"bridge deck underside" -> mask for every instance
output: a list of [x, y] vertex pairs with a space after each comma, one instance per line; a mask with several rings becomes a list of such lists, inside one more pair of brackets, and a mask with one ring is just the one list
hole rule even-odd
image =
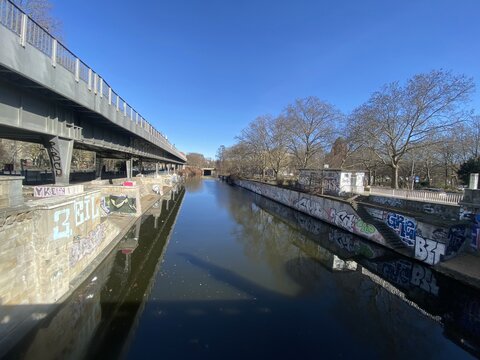
[[[146, 160], [183, 164], [183, 161], [165, 150], [151, 144], [132, 133], [128, 130], [110, 121], [101, 115], [83, 107], [68, 99], [0, 65], [0, 138], [38, 143], [43, 143], [46, 136], [53, 136], [60, 135], [74, 140], [74, 147], [79, 149], [95, 151], [98, 157], [120, 159], [134, 157]], [[59, 133], [58, 129], [62, 126], [45, 126], [38, 125], [46, 121], [45, 110], [38, 106], [34, 110], [35, 104], [49, 104], [44, 108], [53, 107], [60, 108], [62, 112], [71, 114], [70, 120], [56, 117], [55, 121], [61, 124], [66, 123], [70, 131], [73, 127], [80, 128], [77, 132]], [[22, 111], [28, 111], [37, 115], [38, 119], [34, 119], [35, 125], [24, 120], [28, 117], [22, 117]], [[2, 106], [15, 109], [9, 117], [7, 111], [2, 111]], [[144, 149], [132, 147], [132, 143], [144, 145]]]

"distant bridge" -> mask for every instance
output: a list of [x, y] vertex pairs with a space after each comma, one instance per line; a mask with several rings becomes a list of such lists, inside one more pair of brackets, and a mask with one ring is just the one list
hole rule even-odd
[[202, 174], [204, 176], [212, 176], [214, 172], [217, 169], [213, 168], [201, 168]]
[[133, 158], [170, 166], [184, 165], [186, 161], [185, 155], [173, 146], [162, 133], [157, 130], [110, 87], [108, 83], [50, 34], [9, 0], [0, 0], [0, 137], [10, 139], [40, 143], [44, 144], [48, 151], [51, 161], [56, 183], [68, 183], [73, 148], [95, 151], [98, 158], [109, 158], [124, 159], [127, 163], [127, 173], [131, 176]]

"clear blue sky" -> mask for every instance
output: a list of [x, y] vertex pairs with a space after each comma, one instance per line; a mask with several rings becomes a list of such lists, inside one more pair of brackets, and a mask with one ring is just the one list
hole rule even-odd
[[332, 103], [346, 113], [367, 100], [371, 93], [387, 82], [405, 80], [417, 73], [442, 68], [473, 77], [479, 88], [473, 98], [472, 107], [480, 113], [480, 0], [293, 0], [289, 1], [273, 0], [210, 0], [130, 1], [96, 0], [68, 1], [53, 0], [55, 16], [63, 22], [63, 35], [69, 48], [109, 82], [112, 87], [182, 151], [202, 153], [213, 158], [219, 145], [231, 145], [241, 130], [258, 115], [280, 113], [284, 107], [298, 98], [313, 95]]

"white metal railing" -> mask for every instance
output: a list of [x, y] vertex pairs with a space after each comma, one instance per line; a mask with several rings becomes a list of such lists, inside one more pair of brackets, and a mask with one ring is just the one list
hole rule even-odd
[[410, 190], [394, 189], [371, 187], [370, 192], [371, 195], [378, 195], [385, 196], [408, 199], [419, 201], [430, 202], [446, 203], [451, 204], [458, 204], [463, 198], [463, 194], [459, 193], [434, 192], [432, 191]]
[[185, 156], [173, 146], [161, 132], [157, 130], [119, 96], [111, 88], [103, 79], [42, 27], [26, 14], [16, 5], [9, 0], [0, 0], [0, 24], [1, 24], [19, 36], [19, 44], [24, 47], [28, 43], [52, 59], [52, 66], [59, 65], [72, 73], [76, 82], [83, 81], [88, 85], [88, 89], [93, 92], [96, 96], [101, 96], [111, 106], [135, 123], [139, 127], [143, 129], [143, 137], [150, 140], [153, 136], [153, 142], [157, 145], [169, 148], [175, 155], [184, 160], [186, 160]]

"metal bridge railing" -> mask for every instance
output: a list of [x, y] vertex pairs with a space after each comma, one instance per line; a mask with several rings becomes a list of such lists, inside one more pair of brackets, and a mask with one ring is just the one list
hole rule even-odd
[[463, 198], [463, 193], [448, 193], [440, 191], [438, 192], [417, 190], [413, 190], [393, 189], [388, 188], [370, 187], [370, 195], [376, 195], [392, 197], [428, 202], [435, 202], [447, 204], [452, 204], [457, 205]]
[[173, 146], [161, 132], [156, 129], [126, 102], [96, 73], [42, 27], [26, 14], [16, 5], [9, 0], [0, 0], [0, 24], [1, 24], [19, 36], [19, 44], [22, 46], [29, 44], [42, 52], [52, 60], [52, 66], [60, 65], [67, 70], [72, 73], [76, 82], [82, 81], [88, 85], [88, 89], [93, 92], [96, 96], [100, 96], [118, 111], [135, 123], [137, 127], [143, 129], [143, 138], [150, 139], [159, 146], [167, 147], [171, 151], [179, 158], [186, 160], [185, 156]]

